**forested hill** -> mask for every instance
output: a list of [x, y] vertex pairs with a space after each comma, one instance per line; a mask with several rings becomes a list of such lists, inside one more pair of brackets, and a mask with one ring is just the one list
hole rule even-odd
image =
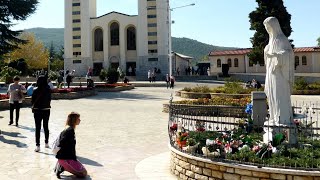
[[[235, 49], [233, 48], [227, 47], [223, 47], [215, 46], [203, 43], [196, 40], [191, 39], [187, 38], [177, 38], [173, 37], [172, 40], [172, 48], [175, 52], [190, 56], [195, 58], [196, 61], [200, 60], [210, 52], [210, 51], [215, 50], [220, 50]], [[25, 31], [29, 32], [33, 32], [37, 38], [38, 39], [42, 41], [43, 41], [46, 46], [46, 47], [50, 47], [51, 41], [57, 50], [58, 48], [63, 47], [64, 39], [64, 29], [62, 28], [33, 28], [31, 29], [26, 29]]]

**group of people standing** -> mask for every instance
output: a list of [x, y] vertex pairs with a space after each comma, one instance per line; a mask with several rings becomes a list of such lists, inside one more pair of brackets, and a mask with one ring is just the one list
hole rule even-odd
[[[83, 165], [77, 160], [75, 148], [76, 143], [75, 134], [75, 130], [76, 126], [80, 124], [80, 114], [73, 112], [68, 115], [66, 122], [65, 129], [60, 133], [59, 138], [59, 145], [60, 149], [55, 157], [59, 160], [56, 165], [55, 172], [56, 176], [60, 179], [60, 175], [63, 171], [67, 171], [79, 177], [85, 177], [87, 174], [87, 172]], [[45, 148], [50, 148], [49, 143], [49, 123], [51, 108], [51, 90], [48, 84], [48, 80], [46, 76], [40, 75], [37, 80], [36, 85], [32, 93], [32, 110], [34, 118], [35, 124], [35, 137], [36, 145], [35, 152], [40, 152], [40, 139], [41, 125], [43, 122], [43, 126], [45, 137]], [[24, 95], [27, 91], [23, 85], [19, 83], [20, 79], [17, 75], [13, 79], [14, 82], [10, 84], [8, 89], [10, 108], [10, 120], [8, 125], [13, 125], [13, 115], [14, 110], [16, 111], [15, 118], [15, 125], [19, 128], [19, 118], [20, 108], [24, 99]]]
[[174, 87], [175, 79], [173, 75], [169, 76], [169, 74], [166, 74], [166, 78], [165, 82], [166, 80], [167, 90], [169, 87], [173, 89]]

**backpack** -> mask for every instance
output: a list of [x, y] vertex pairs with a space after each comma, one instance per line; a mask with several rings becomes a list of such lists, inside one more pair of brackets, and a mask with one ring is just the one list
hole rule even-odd
[[55, 140], [52, 145], [52, 153], [55, 155], [57, 155], [58, 151], [62, 148], [60, 146], [59, 148], [60, 142], [60, 134]]

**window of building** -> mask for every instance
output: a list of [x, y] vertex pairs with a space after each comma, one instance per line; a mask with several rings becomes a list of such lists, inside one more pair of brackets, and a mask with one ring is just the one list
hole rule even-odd
[[75, 27], [74, 26], [73, 31], [80, 31], [82, 29], [79, 27]]
[[73, 60], [73, 64], [80, 64], [81, 62], [81, 60]]
[[94, 33], [94, 47], [95, 51], [103, 51], [103, 32], [101, 28], [99, 28], [95, 30]]
[[232, 62], [230, 58], [227, 60], [227, 62], [229, 67], [232, 67]]
[[129, 27], [127, 30], [127, 50], [136, 50], [136, 29], [133, 27]]
[[74, 3], [71, 5], [75, 7], [76, 6], [80, 6], [80, 3]]
[[81, 39], [81, 36], [73, 36], [73, 39]]
[[73, 23], [80, 23], [82, 21], [79, 19], [73, 19]]
[[157, 49], [151, 49], [147, 51], [150, 53], [157, 53]]
[[295, 69], [298, 65], [299, 67], [299, 56], [295, 56]]
[[156, 18], [158, 16], [156, 15], [147, 15], [147, 18]]
[[81, 52], [73, 52], [73, 55], [76, 56], [80, 56], [81, 54]]
[[302, 56], [302, 65], [307, 65], [307, 57], [306, 56]]
[[110, 27], [110, 31], [111, 35], [110, 33], [111, 39], [111, 46], [115, 46], [119, 45], [119, 24], [117, 22], [113, 22]]
[[158, 58], [148, 58], [148, 61], [158, 61]]
[[81, 44], [73, 44], [73, 46], [74, 48], [79, 47], [81, 47]]
[[239, 67], [239, 65], [238, 58], [235, 58], [234, 61], [234, 67]]
[[157, 32], [148, 32], [148, 36], [157, 36]]
[[217, 67], [221, 67], [221, 59], [217, 59]]
[[157, 23], [148, 23], [148, 27], [157, 27]]
[[150, 45], [157, 44], [157, 41], [148, 41], [149, 46]]
[[81, 14], [80, 11], [74, 11], [73, 10], [72, 15], [80, 15]]

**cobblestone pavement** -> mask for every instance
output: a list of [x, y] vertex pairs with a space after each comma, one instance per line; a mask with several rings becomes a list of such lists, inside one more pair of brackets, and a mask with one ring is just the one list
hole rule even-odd
[[[168, 114], [162, 113], [162, 104], [168, 101], [169, 97], [173, 90], [168, 90], [164, 87], [152, 87], [148, 88], [137, 88], [130, 91], [111, 93], [99, 93], [97, 96], [75, 100], [53, 100], [49, 125], [50, 131], [50, 144], [64, 127], [65, 120], [69, 112], [76, 111], [81, 114], [81, 123], [76, 130], [77, 144], [77, 154], [81, 162], [83, 162], [88, 171], [89, 175], [88, 179], [138, 179], [135, 172], [135, 166], [141, 161], [151, 156], [160, 154], [168, 151], [168, 145], [167, 124]], [[21, 109], [19, 127], [11, 126], [7, 125], [9, 117], [9, 111], [4, 111], [0, 112], [0, 116], [4, 116], [0, 121], [0, 129], [4, 132], [0, 137], [0, 152], [1, 156], [0, 171], [0, 179], [56, 179], [54, 175], [53, 170], [56, 160], [49, 149], [44, 149], [44, 133], [41, 134], [41, 149], [40, 153], [35, 153], [34, 120], [30, 108]], [[63, 173], [65, 178], [75, 178], [67, 173]]]

